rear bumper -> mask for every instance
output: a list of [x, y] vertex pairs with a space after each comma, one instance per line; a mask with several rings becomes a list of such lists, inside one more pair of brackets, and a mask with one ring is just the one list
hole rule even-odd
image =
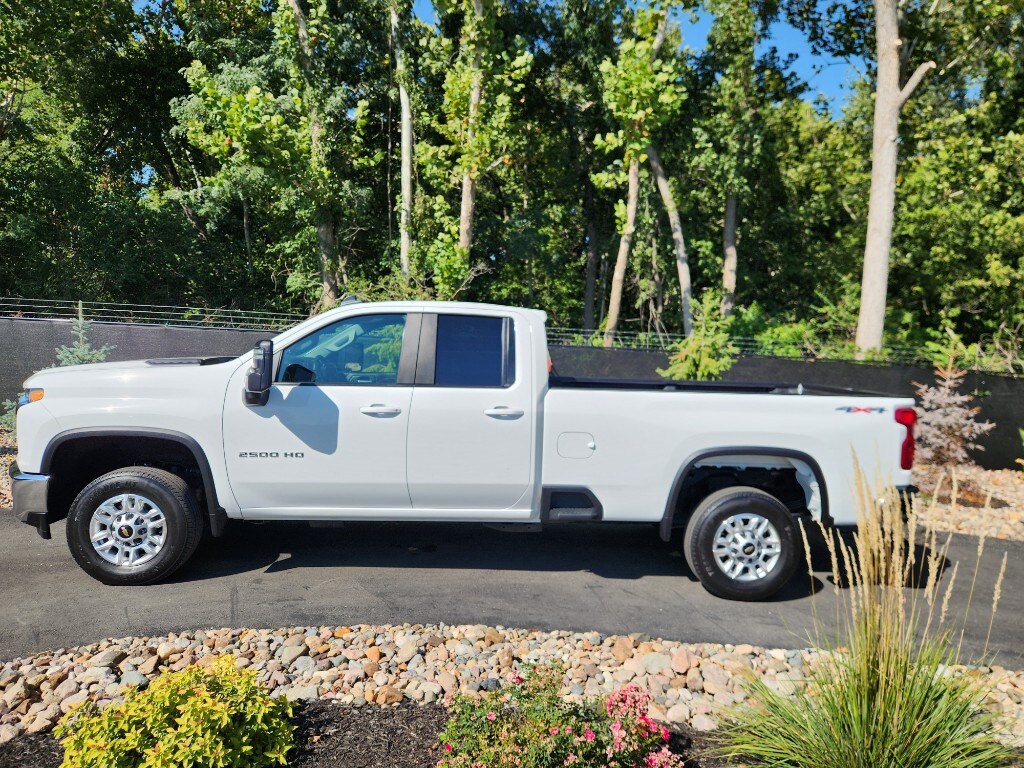
[[14, 514], [20, 521], [35, 527], [42, 538], [50, 539], [50, 516], [47, 504], [50, 476], [41, 474], [22, 473], [14, 461], [9, 469]]

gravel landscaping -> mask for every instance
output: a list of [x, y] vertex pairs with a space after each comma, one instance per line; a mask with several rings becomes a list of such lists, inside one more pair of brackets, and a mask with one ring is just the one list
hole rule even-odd
[[[958, 503], [954, 506], [949, 503], [950, 478], [946, 477], [940, 487], [939, 498], [934, 500], [924, 495], [919, 506], [922, 521], [937, 530], [1003, 539], [1024, 541], [1024, 471], [1012, 470], [985, 470], [978, 467], [961, 467], [956, 470], [957, 482], [967, 490], [958, 492]], [[919, 481], [923, 489], [928, 487], [930, 478], [922, 472]], [[992, 494], [990, 509], [985, 508], [986, 495]]]
[[[596, 633], [544, 632], [481, 626], [416, 625], [356, 627], [287, 628], [274, 630], [222, 629], [147, 638], [123, 638], [11, 660], [0, 667], [0, 743], [49, 731], [65, 711], [88, 698], [103, 706], [120, 699], [128, 685], [145, 685], [163, 669], [178, 670], [192, 664], [207, 665], [220, 654], [234, 654], [239, 666], [253, 667], [274, 695], [300, 702], [335, 701], [353, 711], [442, 702], [449, 693], [496, 690], [511, 672], [549, 661], [559, 662], [568, 670], [561, 695], [575, 700], [607, 694], [627, 683], [636, 683], [652, 694], [652, 718], [701, 733], [716, 729], [720, 709], [744, 701], [743, 682], [756, 674], [780, 692], [796, 695], [804, 690], [806, 671], [821, 653], [813, 650], [766, 649], [747, 645], [692, 644], [650, 638], [644, 635], [606, 636]], [[998, 668], [959, 668], [950, 673], [986, 677], [996, 685], [988, 704], [1005, 715], [1004, 739], [1013, 744], [1024, 745], [1024, 674]]]

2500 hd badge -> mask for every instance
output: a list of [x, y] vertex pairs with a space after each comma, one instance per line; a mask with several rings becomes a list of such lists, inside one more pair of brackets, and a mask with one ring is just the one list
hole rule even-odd
[[292, 458], [301, 459], [305, 457], [304, 452], [300, 452], [255, 451], [251, 452], [239, 452], [239, 458]]

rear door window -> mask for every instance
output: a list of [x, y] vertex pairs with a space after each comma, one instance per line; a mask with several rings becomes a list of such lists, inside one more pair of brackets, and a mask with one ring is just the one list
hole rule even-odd
[[437, 318], [437, 333], [434, 383], [438, 386], [461, 387], [505, 387], [513, 384], [515, 369], [513, 327], [511, 318], [440, 314]]

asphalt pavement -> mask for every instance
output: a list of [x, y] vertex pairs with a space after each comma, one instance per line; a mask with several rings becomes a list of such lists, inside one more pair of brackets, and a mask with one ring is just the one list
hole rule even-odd
[[[311, 528], [304, 524], [231, 522], [227, 538], [205, 541], [192, 560], [167, 582], [147, 587], [108, 587], [93, 580], [77, 567], [66, 548], [63, 522], [53, 526], [53, 540], [45, 541], [5, 510], [0, 510], [0, 661], [33, 652], [89, 643], [108, 637], [165, 634], [169, 631], [218, 627], [336, 626], [363, 623], [474, 623], [538, 629], [596, 630], [605, 633], [645, 632], [652, 636], [691, 642], [744, 642], [771, 647], [805, 647], [816, 613], [825, 626], [834, 622], [837, 595], [843, 592], [829, 578], [827, 552], [815, 548], [815, 576], [800, 575], [781, 593], [766, 603], [733, 603], [709, 596], [688, 571], [676, 541], [662, 544], [653, 525], [556, 525], [537, 533], [502, 532], [474, 524], [396, 523], [348, 523], [341, 527]], [[989, 540], [981, 566], [976, 570], [978, 539], [954, 536], [947, 563], [961, 562], [948, 615], [961, 617], [971, 602], [962, 645], [965, 657], [978, 658], [986, 651], [992, 594], [1004, 552], [1008, 555], [1001, 601], [987, 645], [989, 662], [1024, 669], [1024, 543]]]

